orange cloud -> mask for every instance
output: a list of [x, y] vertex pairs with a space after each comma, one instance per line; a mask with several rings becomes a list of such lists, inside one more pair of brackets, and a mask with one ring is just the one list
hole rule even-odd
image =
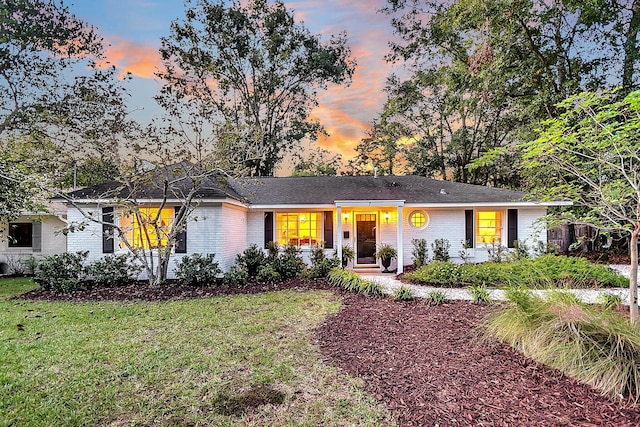
[[110, 36], [107, 40], [107, 46], [105, 50], [105, 60], [97, 65], [106, 67], [112, 65], [118, 69], [123, 76], [128, 72], [135, 76], [150, 79], [155, 77], [154, 73], [161, 69], [161, 58], [157, 48], [152, 46], [134, 42], [130, 40], [118, 37]]

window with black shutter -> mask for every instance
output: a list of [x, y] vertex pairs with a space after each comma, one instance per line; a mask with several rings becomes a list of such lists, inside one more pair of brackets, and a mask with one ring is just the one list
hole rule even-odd
[[102, 253], [114, 253], [114, 238], [113, 227], [105, 223], [113, 224], [114, 220], [114, 207], [103, 207], [102, 210]]

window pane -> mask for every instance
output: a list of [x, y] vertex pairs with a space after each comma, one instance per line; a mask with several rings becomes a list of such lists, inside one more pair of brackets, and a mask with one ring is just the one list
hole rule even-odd
[[476, 231], [477, 241], [480, 243], [497, 243], [501, 242], [502, 228], [502, 212], [497, 211], [481, 211], [476, 213]]
[[30, 223], [9, 223], [9, 234], [8, 232], [9, 239], [8, 243], [9, 247], [32, 247], [33, 224], [29, 222]]
[[[126, 214], [122, 213], [120, 216], [120, 226], [123, 230], [126, 238], [134, 248], [139, 248], [152, 249], [160, 247], [166, 247], [168, 240], [168, 235], [173, 221], [175, 209], [173, 207], [162, 209], [158, 217], [159, 208], [141, 208], [139, 211], [139, 217], [133, 213]], [[122, 241], [119, 246], [126, 247]], [[157, 223], [153, 223], [157, 216]]]
[[322, 217], [321, 213], [313, 212], [301, 212], [299, 213], [276, 213], [276, 237], [278, 244], [283, 245], [308, 246], [321, 243], [322, 227]]

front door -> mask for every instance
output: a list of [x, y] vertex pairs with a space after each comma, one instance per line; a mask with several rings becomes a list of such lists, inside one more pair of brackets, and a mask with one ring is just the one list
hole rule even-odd
[[377, 223], [376, 218], [376, 214], [356, 214], [356, 264], [361, 265], [372, 265], [376, 263], [374, 255], [376, 250], [376, 227]]

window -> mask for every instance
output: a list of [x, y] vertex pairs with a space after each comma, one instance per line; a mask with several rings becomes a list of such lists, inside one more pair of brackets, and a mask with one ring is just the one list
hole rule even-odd
[[502, 212], [498, 211], [480, 211], [476, 213], [476, 241], [479, 243], [499, 243], [502, 239]]
[[276, 213], [276, 233], [277, 243], [281, 245], [310, 246], [322, 244], [322, 220], [323, 214], [318, 212], [300, 212], [296, 213]]
[[[174, 216], [174, 207], [162, 209], [159, 214], [159, 208], [141, 208], [139, 217], [134, 213], [121, 213], [120, 218], [120, 225], [128, 242], [135, 248], [154, 249], [160, 247], [166, 247], [168, 235], [170, 231], [170, 227], [173, 222]], [[154, 224], [157, 217], [158, 233]], [[122, 248], [126, 247], [121, 240], [120, 245]]]
[[32, 247], [33, 241], [33, 223], [29, 222], [27, 223], [9, 223], [8, 244], [9, 247]]
[[429, 216], [425, 211], [419, 210], [417, 211], [413, 211], [409, 216], [409, 222], [411, 226], [417, 229], [422, 229], [426, 228], [429, 222]]

